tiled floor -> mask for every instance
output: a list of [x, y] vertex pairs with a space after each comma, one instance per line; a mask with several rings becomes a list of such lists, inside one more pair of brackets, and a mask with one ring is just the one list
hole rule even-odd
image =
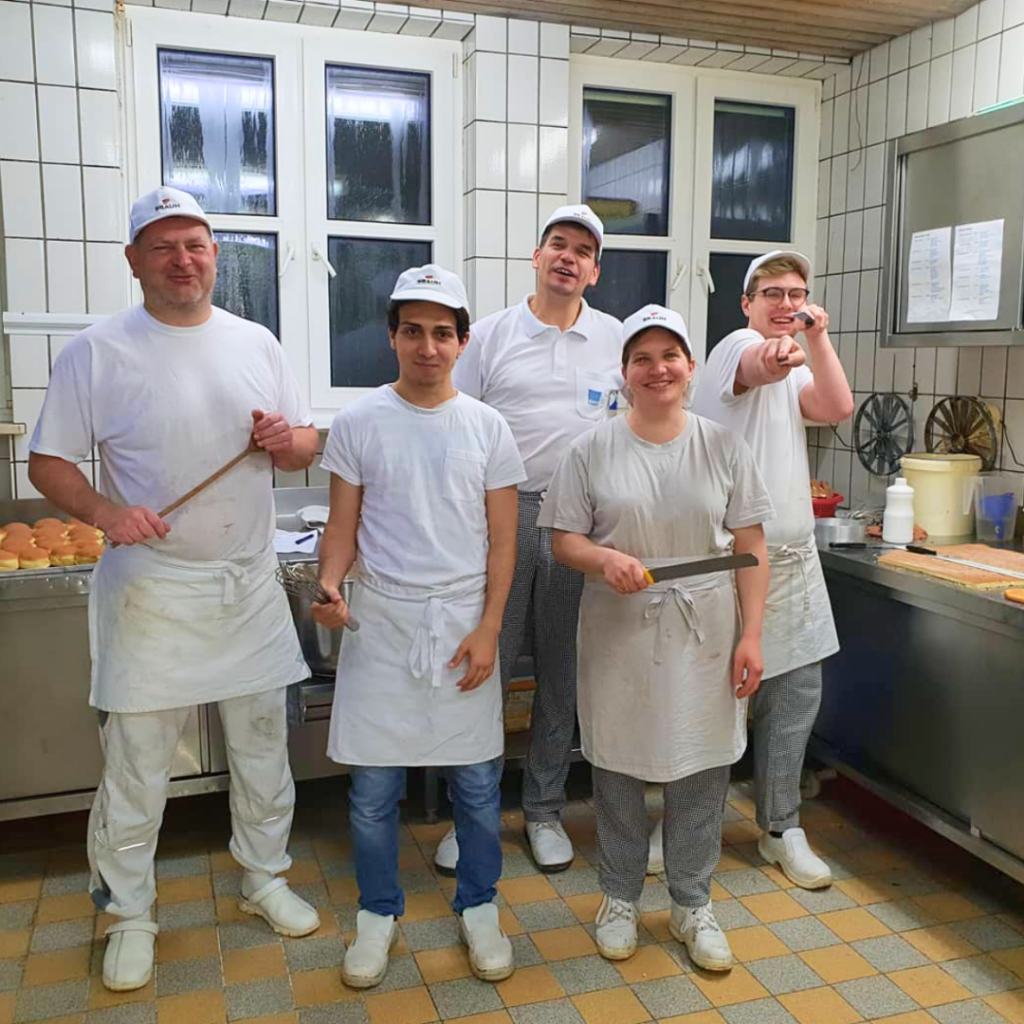
[[344, 987], [338, 969], [354, 925], [357, 893], [345, 820], [343, 780], [302, 785], [292, 844], [294, 887], [320, 908], [323, 926], [312, 938], [281, 941], [263, 922], [243, 916], [234, 905], [240, 872], [226, 850], [227, 816], [224, 795], [170, 802], [158, 862], [158, 963], [154, 981], [139, 992], [117, 995], [104, 990], [98, 975], [107, 920], [94, 914], [86, 889], [83, 814], [0, 826], [0, 1024], [219, 1024], [243, 1020], [251, 1024], [639, 1024], [832, 1024], [884, 1020], [889, 1024], [1024, 1024], [1024, 890], [846, 783], [833, 783], [803, 811], [811, 842], [829, 859], [837, 882], [828, 890], [811, 893], [796, 889], [758, 858], [751, 800], [743, 783], [732, 790], [713, 895], [719, 919], [741, 964], [725, 975], [697, 971], [667, 930], [669, 895], [663, 879], [650, 879], [643, 900], [642, 946], [633, 959], [614, 965], [597, 956], [592, 923], [599, 902], [592, 807], [583, 798], [572, 802], [566, 824], [581, 853], [571, 870], [553, 877], [537, 874], [523, 847], [520, 815], [505, 813], [505, 874], [500, 884], [503, 925], [515, 944], [518, 971], [496, 987], [473, 979], [448, 904], [454, 883], [434, 877], [430, 855], [448, 824], [418, 825], [414, 807], [402, 832], [401, 870], [408, 898], [401, 937], [384, 984], [364, 995]]

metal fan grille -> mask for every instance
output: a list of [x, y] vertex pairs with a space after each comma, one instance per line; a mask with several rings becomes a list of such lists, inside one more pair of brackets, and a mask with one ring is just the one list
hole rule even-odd
[[995, 468], [999, 450], [998, 433], [992, 414], [985, 404], [976, 398], [965, 396], [952, 396], [943, 399], [932, 408], [925, 425], [925, 444], [928, 452], [946, 454], [965, 454], [976, 455], [982, 459], [982, 470], [989, 471]]
[[854, 420], [853, 437], [856, 451], [861, 464], [871, 473], [878, 476], [887, 476], [898, 471], [901, 457], [912, 450], [914, 441], [914, 426], [911, 408], [902, 397], [894, 393], [872, 393], [861, 405]]

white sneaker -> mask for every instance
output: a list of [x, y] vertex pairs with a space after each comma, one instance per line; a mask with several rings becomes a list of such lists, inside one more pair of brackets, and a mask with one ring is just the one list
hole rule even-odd
[[342, 968], [342, 979], [351, 988], [370, 988], [380, 983], [386, 974], [390, 949], [397, 939], [398, 927], [393, 915], [380, 915], [362, 909], [357, 912], [357, 937], [346, 951]]
[[468, 947], [472, 971], [478, 979], [494, 982], [508, 978], [514, 972], [514, 956], [512, 944], [500, 928], [498, 908], [491, 902], [464, 910], [459, 918], [461, 939]]
[[113, 991], [130, 991], [144, 987], [149, 981], [153, 974], [155, 939], [160, 927], [149, 919], [148, 911], [145, 917], [123, 920], [107, 928], [105, 934], [108, 939], [103, 961], [102, 980], [106, 988]]
[[691, 960], [698, 966], [710, 971], [728, 971], [734, 966], [735, 960], [726, 937], [715, 919], [711, 903], [697, 908], [682, 907], [672, 900], [669, 925], [671, 934], [686, 947]]
[[640, 915], [635, 903], [605, 895], [599, 908], [596, 918], [596, 941], [600, 955], [608, 960], [626, 960], [635, 953], [638, 942], [638, 922]]
[[456, 876], [459, 851], [455, 828], [453, 826], [444, 836], [435, 852], [434, 859], [434, 864], [439, 874], [448, 877]]
[[290, 937], [300, 937], [310, 934], [320, 926], [320, 919], [317, 910], [291, 890], [286, 879], [282, 877], [275, 877], [269, 882], [254, 890], [247, 872], [242, 881], [242, 893], [238, 901], [239, 909], [248, 914], [263, 917], [276, 933]]
[[663, 820], [658, 820], [650, 834], [648, 859], [646, 873], [650, 875], [659, 875], [665, 871], [663, 845]]
[[533, 858], [539, 869], [545, 873], [555, 873], [566, 870], [571, 866], [574, 856], [572, 843], [560, 822], [526, 822], [525, 830]]
[[805, 889], [817, 889], [829, 886], [832, 882], [831, 871], [827, 864], [810, 849], [804, 830], [800, 828], [791, 828], [784, 831], [781, 837], [774, 837], [767, 833], [762, 834], [758, 842], [758, 853], [770, 864], [777, 865], [792, 882]]

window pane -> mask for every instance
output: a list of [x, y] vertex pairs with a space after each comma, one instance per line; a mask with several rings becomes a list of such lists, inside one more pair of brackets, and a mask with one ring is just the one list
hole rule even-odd
[[327, 67], [328, 218], [334, 219], [428, 225], [431, 221], [430, 186], [430, 80], [427, 74], [347, 66]]
[[622, 320], [645, 304], [654, 303], [662, 305], [666, 304], [666, 287], [668, 254], [664, 252], [649, 252], [605, 249], [602, 256], [601, 273], [597, 285], [587, 291], [587, 301], [593, 306]]
[[189, 192], [207, 213], [276, 215], [273, 59], [181, 51], [159, 50], [161, 100], [163, 184]]
[[747, 268], [754, 256], [749, 254], [738, 255], [734, 254], [711, 253], [709, 259], [711, 274], [716, 290], [708, 295], [706, 350], [707, 356], [719, 342], [735, 330], [747, 326], [747, 319], [744, 315], [741, 306], [743, 283]]
[[584, 89], [583, 172], [582, 192], [584, 199], [604, 221], [606, 233], [653, 235], [668, 235], [671, 100], [668, 96], [593, 89]]
[[329, 260], [337, 272], [329, 284], [331, 350], [331, 379], [333, 387], [373, 387], [396, 380], [398, 375], [397, 360], [389, 345], [386, 324], [386, 312], [390, 295], [399, 274], [410, 267], [423, 265], [431, 262], [432, 246], [431, 242], [418, 242], [331, 237], [328, 241]]
[[746, 240], [789, 241], [791, 233], [791, 224], [795, 115], [794, 108], [741, 103], [718, 100], [715, 107], [711, 237]]
[[263, 325], [279, 338], [277, 256], [277, 236], [273, 234], [252, 233], [214, 232], [219, 247], [216, 283], [213, 294], [213, 304], [238, 316]]

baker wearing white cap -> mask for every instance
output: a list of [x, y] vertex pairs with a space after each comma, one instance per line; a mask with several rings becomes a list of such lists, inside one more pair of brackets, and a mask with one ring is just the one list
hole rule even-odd
[[324, 626], [339, 628], [349, 614], [338, 588], [353, 566], [357, 578], [352, 596], [361, 627], [341, 644], [328, 748], [331, 759], [352, 766], [349, 819], [360, 895], [356, 939], [346, 953], [342, 977], [352, 987], [371, 987], [383, 979], [405, 901], [398, 879], [398, 803], [405, 793], [406, 766], [445, 766], [462, 852], [453, 904], [476, 976], [494, 982], [513, 973], [513, 948], [499, 927], [495, 886], [501, 874], [500, 786], [503, 743], [502, 694], [497, 664], [499, 630], [515, 563], [517, 486], [526, 476], [511, 431], [497, 412], [452, 387], [451, 372], [469, 342], [468, 301], [460, 278], [437, 265], [409, 269], [398, 278], [388, 311], [388, 336], [398, 358], [399, 378], [342, 409], [332, 424], [321, 465], [331, 474], [330, 515], [320, 549], [320, 578], [333, 603], [312, 612]]
[[[579, 623], [579, 716], [584, 755], [592, 765], [603, 900], [596, 917], [598, 950], [609, 959], [625, 959], [635, 952], [648, 852], [644, 791], [650, 781], [664, 784], [664, 862], [672, 901], [669, 928], [699, 966], [711, 970], [729, 970], [734, 958], [711, 907], [711, 877], [720, 857], [722, 814], [732, 765], [745, 751], [745, 698], [757, 689], [761, 674], [760, 634], [768, 570], [762, 524], [773, 517], [772, 505], [749, 448], [737, 435], [684, 409], [695, 371], [687, 331], [680, 314], [652, 304], [626, 319], [621, 360], [631, 405], [628, 414], [600, 424], [571, 442], [550, 483], [537, 524], [554, 529], [553, 547], [556, 558], [586, 574]], [[725, 570], [653, 583], [644, 568], [731, 554], [752, 552], [761, 564], [734, 574]]]
[[[231, 774], [232, 854], [242, 868], [240, 909], [264, 917], [278, 933], [298, 937], [318, 928], [319, 916], [281, 877], [291, 864], [287, 849], [295, 796], [287, 754], [286, 686], [308, 677], [285, 596], [275, 581], [273, 470], [296, 471], [312, 463], [318, 436], [276, 339], [266, 329], [211, 306], [218, 252], [207, 217], [190, 194], [160, 187], [133, 204], [127, 260], [143, 291], [143, 304], [104, 320], [77, 335], [57, 358], [30, 450], [30, 479], [59, 508], [103, 530], [115, 547], [105, 553], [92, 575], [89, 610], [92, 669], [90, 703], [99, 710], [105, 767], [88, 826], [93, 901], [120, 921], [108, 929], [102, 981], [113, 990], [143, 987], [152, 975], [157, 924], [151, 920], [155, 898], [154, 859], [175, 748], [195, 705], [218, 702]], [[164, 520], [154, 511], [170, 504], [253, 442], [260, 450]], [[97, 445], [101, 456], [98, 488], [78, 469]]]
[[[775, 250], [753, 260], [746, 274], [741, 304], [749, 325], [728, 335], [711, 351], [694, 405], [696, 411], [738, 432], [750, 444], [776, 507], [777, 519], [766, 527], [772, 571], [764, 628], [765, 682], [753, 700], [755, 787], [758, 823], [764, 832], [759, 842], [760, 854], [802, 888], [820, 888], [832, 883], [830, 868], [811, 849], [799, 824], [800, 782], [805, 751], [821, 700], [821, 660], [838, 651], [838, 641], [814, 538], [805, 421], [834, 424], [852, 415], [853, 401], [846, 375], [828, 336], [829, 315], [822, 307], [808, 303], [811, 262], [799, 252]], [[802, 331], [814, 372], [806, 365], [807, 354], [794, 337]]]
[[[486, 317], [473, 325], [473, 339], [452, 376], [456, 387], [499, 411], [510, 426], [525, 463], [527, 478], [519, 490], [518, 561], [502, 631], [502, 683], [509, 682], [522, 649], [528, 622], [533, 622], [533, 660], [537, 689], [532, 716], [532, 739], [524, 776], [523, 799], [527, 837], [535, 860], [543, 872], [568, 869], [573, 859], [573, 847], [560, 821], [576, 720], [576, 623], [582, 576], [552, 559], [549, 532], [535, 527], [541, 497], [563, 452], [574, 438], [611, 414], [620, 385], [621, 324], [614, 318], [589, 307], [582, 295], [599, 279], [604, 225], [587, 205], [558, 207], [546, 221], [533, 257], [537, 290], [516, 305]], [[452, 872], [459, 856], [454, 830], [442, 840], [434, 861], [442, 872]]]

